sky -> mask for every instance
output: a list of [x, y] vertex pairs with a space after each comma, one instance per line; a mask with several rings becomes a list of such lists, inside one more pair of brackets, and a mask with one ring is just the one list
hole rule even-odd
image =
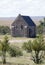
[[0, 17], [14, 17], [18, 15], [19, 14], [31, 16], [45, 16], [45, 0], [0, 0]]

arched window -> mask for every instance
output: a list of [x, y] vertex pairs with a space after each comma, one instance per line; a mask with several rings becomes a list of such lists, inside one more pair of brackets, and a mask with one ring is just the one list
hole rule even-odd
[[23, 25], [21, 25], [21, 31], [23, 29]]

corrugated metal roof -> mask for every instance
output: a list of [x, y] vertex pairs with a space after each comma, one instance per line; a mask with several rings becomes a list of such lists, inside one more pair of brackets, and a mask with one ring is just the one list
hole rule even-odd
[[26, 23], [30, 26], [36, 26], [36, 25], [33, 21], [29, 16], [22, 16]]

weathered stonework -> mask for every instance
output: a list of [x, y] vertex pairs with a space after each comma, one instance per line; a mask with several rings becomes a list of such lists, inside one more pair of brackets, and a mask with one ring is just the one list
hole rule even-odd
[[26, 22], [23, 18], [23, 16], [22, 18], [20, 14], [12, 24], [11, 27], [12, 25], [11, 30], [11, 35], [15, 37], [35, 37], [36, 35], [36, 26], [29, 26], [27, 22], [26, 24]]

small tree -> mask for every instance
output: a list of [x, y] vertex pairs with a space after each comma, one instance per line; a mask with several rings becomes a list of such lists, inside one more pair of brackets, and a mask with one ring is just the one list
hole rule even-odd
[[[33, 57], [33, 61], [38, 64], [39, 63], [40, 63], [42, 58], [41, 51], [44, 51], [45, 49], [45, 44], [42, 36], [40, 34], [39, 38], [36, 38], [32, 43], [30, 40], [28, 44], [27, 42], [23, 44], [24, 49], [27, 50], [32, 50], [32, 53], [34, 51], [33, 55], [34, 54], [36, 54], [31, 57]], [[31, 46], [28, 46], [29, 45]], [[39, 56], [39, 54], [40, 54], [40, 55]]]
[[44, 17], [44, 21], [40, 21], [39, 20], [40, 24], [38, 27], [38, 34], [43, 34], [45, 29], [45, 19]]
[[6, 64], [6, 52], [8, 52], [12, 57], [16, 56], [15, 57], [19, 55], [20, 56], [22, 56], [22, 51], [18, 48], [15, 46], [10, 46], [9, 44], [9, 40], [7, 36], [5, 36], [3, 41], [0, 41], [0, 51], [2, 51], [2, 60], [3, 64]]
[[8, 41], [9, 41], [7, 36], [5, 36], [3, 41], [1, 42], [2, 48], [2, 56], [3, 64], [6, 64], [6, 52], [7, 52], [9, 48], [9, 44]]
[[[33, 57], [33, 59], [35, 63], [40, 63], [42, 61], [41, 59], [42, 59], [42, 54], [40, 54], [41, 53], [41, 51], [44, 51], [45, 50], [45, 43], [42, 36], [39, 36], [39, 38], [36, 39], [33, 41], [32, 47], [33, 51], [35, 51], [35, 57]], [[40, 55], [39, 54], [40, 54]]]
[[40, 25], [38, 27], [38, 34], [42, 34], [43, 32], [43, 23], [44, 22], [40, 21]]

